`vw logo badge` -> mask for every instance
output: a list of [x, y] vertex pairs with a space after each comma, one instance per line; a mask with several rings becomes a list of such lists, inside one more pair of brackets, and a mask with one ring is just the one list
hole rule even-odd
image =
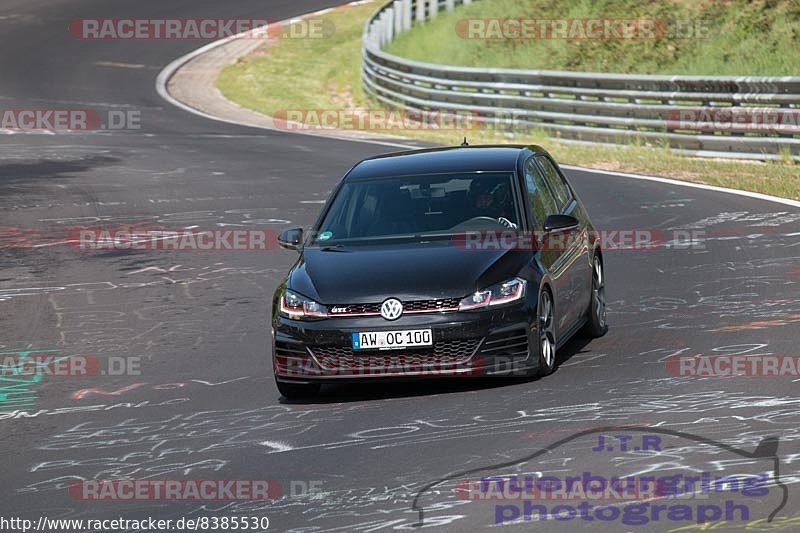
[[403, 306], [401, 302], [397, 299], [393, 298], [389, 298], [383, 302], [380, 309], [380, 313], [383, 318], [387, 320], [395, 320], [401, 316], [403, 311]]

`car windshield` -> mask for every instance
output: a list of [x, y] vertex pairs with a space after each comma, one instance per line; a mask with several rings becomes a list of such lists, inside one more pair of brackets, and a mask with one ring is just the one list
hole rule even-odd
[[313, 243], [326, 246], [336, 243], [361, 243], [380, 240], [405, 239], [427, 240], [437, 237], [448, 237], [458, 232], [473, 229], [491, 229], [516, 228], [519, 224], [519, 209], [513, 193], [513, 174], [506, 172], [481, 172], [483, 173], [421, 175], [371, 179], [346, 182], [339, 191], [326, 215], [320, 224]]

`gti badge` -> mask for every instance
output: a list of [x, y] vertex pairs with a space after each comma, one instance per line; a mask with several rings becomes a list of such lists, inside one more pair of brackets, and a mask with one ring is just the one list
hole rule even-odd
[[389, 298], [383, 302], [380, 309], [380, 313], [383, 318], [387, 320], [395, 320], [401, 316], [403, 311], [403, 307], [402, 303], [398, 300], [394, 298]]

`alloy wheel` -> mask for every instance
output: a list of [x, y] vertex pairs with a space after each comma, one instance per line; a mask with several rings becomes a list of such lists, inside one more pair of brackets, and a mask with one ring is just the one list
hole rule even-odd
[[545, 290], [540, 296], [539, 315], [539, 325], [540, 351], [542, 362], [548, 371], [552, 369], [554, 365], [556, 349], [555, 336], [555, 329], [553, 317], [553, 308], [552, 299], [549, 292]]

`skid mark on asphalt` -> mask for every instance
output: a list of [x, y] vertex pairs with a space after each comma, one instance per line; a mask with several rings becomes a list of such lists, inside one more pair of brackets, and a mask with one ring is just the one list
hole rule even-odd
[[775, 328], [792, 324], [800, 323], [800, 314], [790, 314], [780, 319], [754, 321], [733, 325], [720, 327], [708, 330], [710, 332], [733, 332], [755, 330]]

